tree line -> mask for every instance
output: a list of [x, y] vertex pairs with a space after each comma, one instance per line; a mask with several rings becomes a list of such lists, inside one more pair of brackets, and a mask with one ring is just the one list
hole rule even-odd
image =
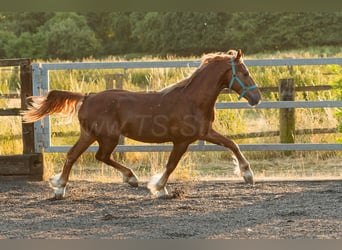
[[95, 13], [59, 12], [0, 12], [0, 58], [11, 58], [26, 57], [36, 59], [48, 59], [77, 60], [90, 57], [99, 59], [112, 55], [153, 55], [164, 56], [169, 54], [181, 56], [200, 55], [207, 52], [218, 51], [224, 51], [231, 48], [241, 48], [248, 54], [293, 49], [305, 48], [313, 46], [342, 46], [342, 12], [238, 12], [234, 13], [226, 12], [114, 12]]

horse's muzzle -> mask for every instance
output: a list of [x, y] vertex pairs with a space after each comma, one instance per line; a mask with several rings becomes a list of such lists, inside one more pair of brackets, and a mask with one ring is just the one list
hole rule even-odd
[[259, 91], [255, 92], [256, 93], [252, 92], [249, 92], [247, 93], [246, 98], [248, 102], [249, 105], [253, 107], [261, 103], [261, 95]]

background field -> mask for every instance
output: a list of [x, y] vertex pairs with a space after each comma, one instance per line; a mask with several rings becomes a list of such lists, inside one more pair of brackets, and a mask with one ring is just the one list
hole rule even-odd
[[[176, 82], [188, 76], [193, 72], [195, 68], [183, 68], [181, 69], [153, 69], [117, 70], [76, 70], [54, 71], [50, 74], [50, 88], [76, 91], [85, 93], [90, 92], [98, 92], [106, 88], [105, 78], [106, 74], [120, 73], [124, 74], [123, 88], [134, 91], [157, 90]], [[256, 152], [252, 151], [244, 153], [250, 161], [258, 179], [279, 178], [339, 178], [342, 174], [341, 152], [326, 151], [308, 152], [294, 152], [288, 157], [282, 152]], [[251, 73], [260, 87], [276, 87], [281, 78], [295, 78], [295, 86], [335, 85], [342, 77], [341, 66], [328, 65], [323, 66], [263, 67], [249, 67]], [[261, 110], [218, 110], [216, 114], [215, 129], [226, 135], [241, 135], [253, 132], [277, 131], [279, 126], [278, 117], [278, 110], [274, 109]], [[231, 152], [201, 152], [199, 153], [187, 153], [172, 176], [172, 179], [234, 178]], [[119, 174], [107, 166], [95, 160], [93, 153], [85, 153], [74, 166], [71, 179], [85, 179], [103, 181], [119, 180]], [[296, 129], [335, 128], [339, 125], [335, 108], [320, 108], [318, 109], [296, 109]], [[144, 179], [162, 170], [167, 159], [169, 153], [125, 153], [122, 162], [126, 165], [132, 167], [137, 174]], [[17, 154], [22, 153], [21, 136], [21, 117], [0, 117], [0, 155]], [[71, 145], [76, 141], [79, 128], [77, 119], [70, 120], [53, 114], [52, 119], [52, 144], [57, 145]], [[247, 59], [262, 58], [301, 58], [324, 57], [342, 57], [342, 49], [334, 47], [320, 47], [301, 51], [287, 51], [282, 53], [246, 55]], [[17, 68], [0, 68], [0, 94], [17, 93], [20, 86]], [[342, 134], [336, 133], [317, 134], [309, 133], [296, 136], [296, 143], [334, 143]], [[295, 100], [338, 100], [338, 90], [332, 89], [323, 91], [297, 92]], [[61, 170], [65, 157], [65, 153], [45, 153], [46, 167], [46, 177]], [[242, 139], [236, 139], [236, 143], [279, 143], [279, 136], [268, 136]], [[19, 99], [8, 99], [0, 98], [0, 108], [20, 107]], [[278, 93], [263, 92], [263, 101], [278, 101]], [[237, 96], [233, 94], [219, 95], [219, 101], [237, 101]], [[173, 60], [192, 59], [200, 59], [196, 57], [189, 58], [169, 57]], [[140, 144], [142, 143], [126, 139], [125, 144]], [[162, 60], [154, 57], [146, 57], [138, 60]], [[102, 61], [109, 61], [122, 60], [117, 58], [107, 58]], [[95, 61], [90, 58], [86, 61]]]

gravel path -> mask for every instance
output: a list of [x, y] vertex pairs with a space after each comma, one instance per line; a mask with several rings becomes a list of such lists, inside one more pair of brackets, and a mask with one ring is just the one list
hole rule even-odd
[[170, 195], [167, 199], [153, 199], [146, 188], [146, 183], [142, 183], [140, 187], [135, 188], [119, 183], [105, 183], [81, 181], [69, 181], [66, 199], [58, 201], [51, 199], [52, 192], [47, 182], [3, 181], [0, 185], [0, 239], [14, 238], [19, 239], [177, 239], [197, 238], [202, 239], [241, 239], [245, 238], [256, 239], [294, 239], [310, 239], [314, 238], [327, 239], [342, 238], [342, 180], [332, 181], [276, 181], [260, 182], [251, 187], [236, 181], [218, 181], [172, 182], [167, 185]]

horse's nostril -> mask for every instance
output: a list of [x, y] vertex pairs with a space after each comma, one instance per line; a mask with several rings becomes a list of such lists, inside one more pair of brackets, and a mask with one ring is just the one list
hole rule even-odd
[[249, 95], [247, 99], [248, 100], [248, 104], [253, 107], [261, 103], [261, 99], [260, 96], [257, 96], [257, 97]]

